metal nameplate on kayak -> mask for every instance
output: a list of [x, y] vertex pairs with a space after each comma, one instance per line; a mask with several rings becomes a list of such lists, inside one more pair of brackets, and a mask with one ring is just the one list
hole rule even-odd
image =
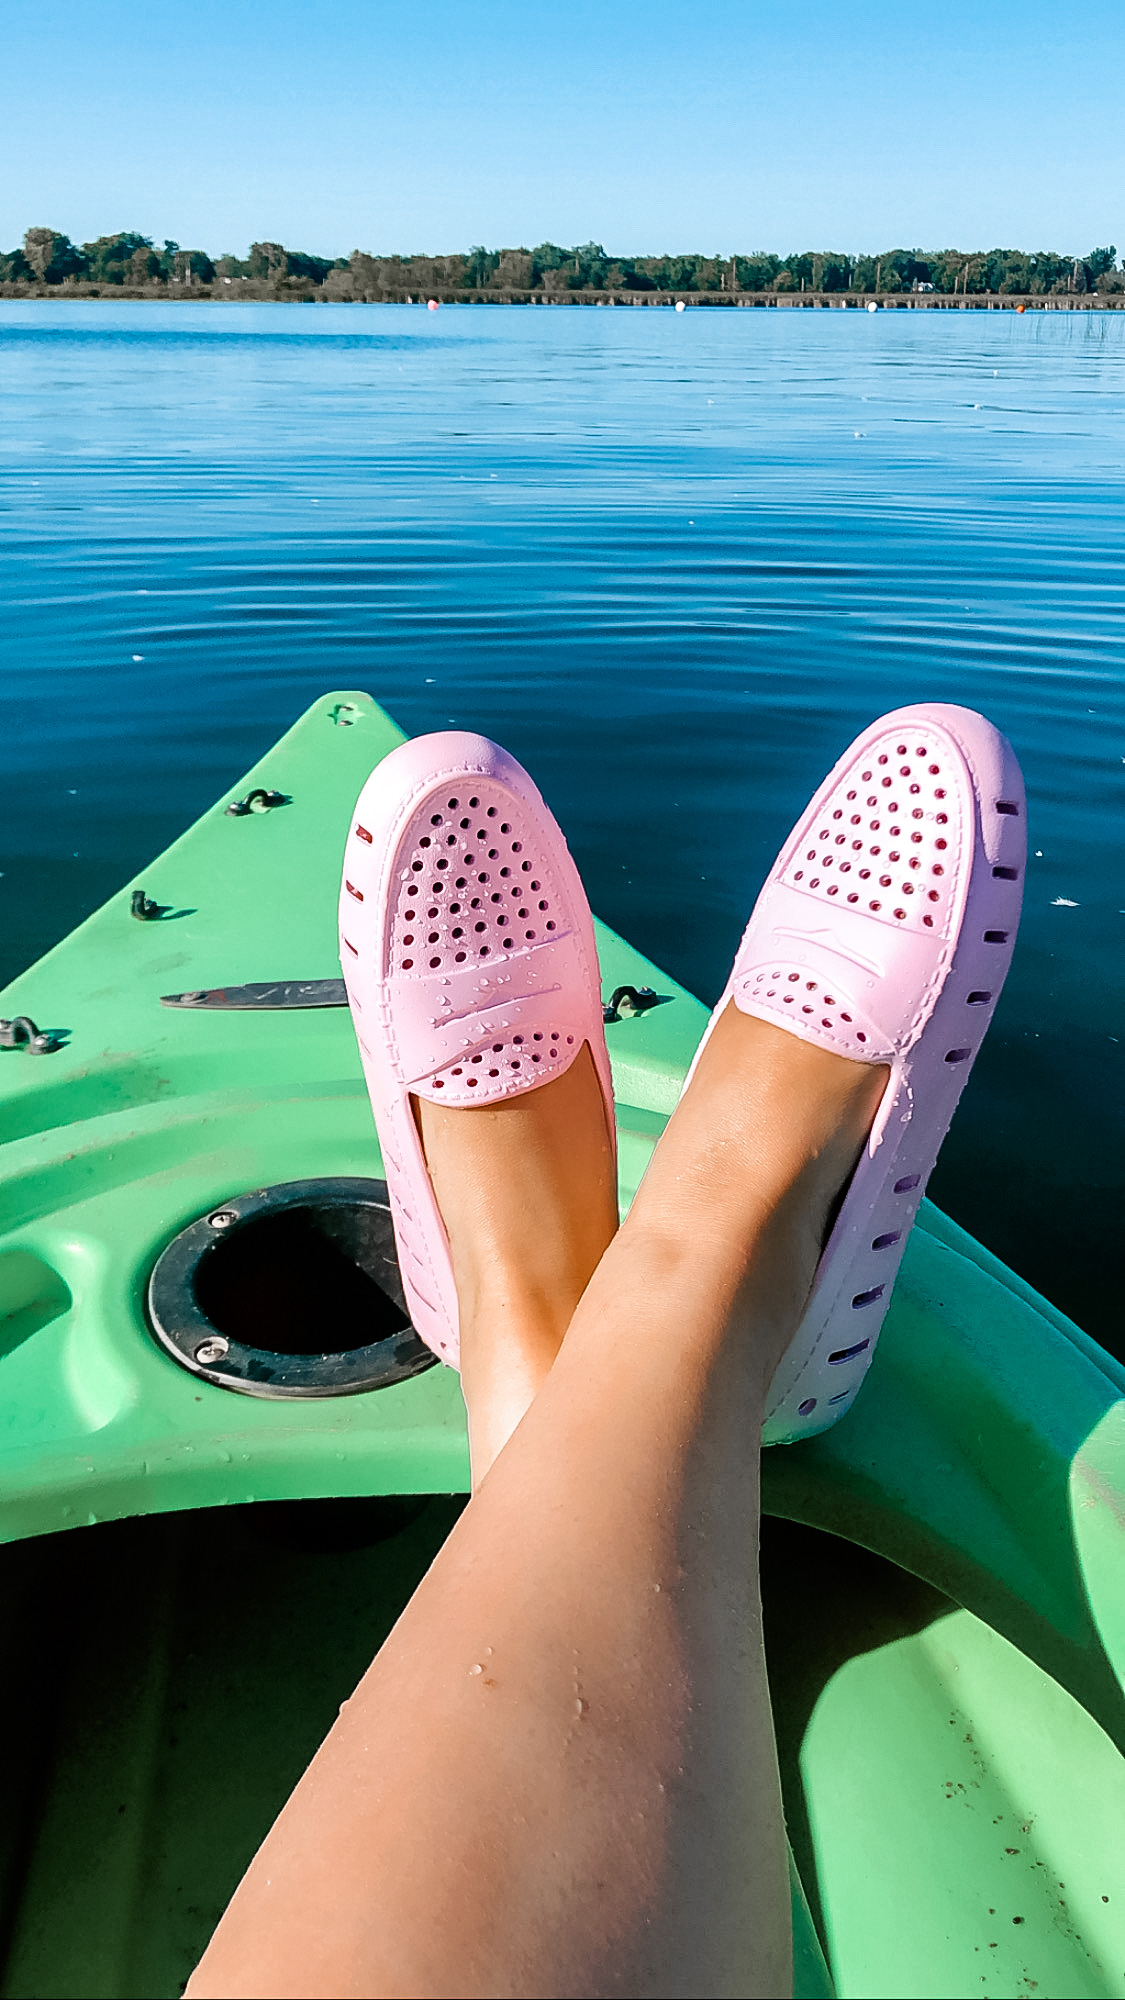
[[321, 980], [261, 982], [189, 991], [161, 996], [162, 1006], [190, 1009], [234, 1010], [301, 1009], [325, 1007], [342, 1007], [348, 1005], [343, 978]]

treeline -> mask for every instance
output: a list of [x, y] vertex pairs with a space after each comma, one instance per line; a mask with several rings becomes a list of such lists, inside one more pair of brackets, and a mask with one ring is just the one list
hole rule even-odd
[[1115, 245], [1093, 250], [1081, 258], [1050, 251], [891, 250], [873, 255], [807, 251], [783, 257], [763, 252], [720, 258], [692, 254], [642, 258], [612, 256], [599, 244], [489, 250], [481, 246], [446, 256], [380, 256], [355, 250], [349, 258], [324, 258], [269, 242], [253, 243], [247, 259], [186, 249], [168, 239], [159, 250], [148, 237], [128, 231], [76, 245], [64, 233], [41, 226], [27, 231], [22, 247], [0, 256], [0, 283], [10, 288], [53, 286], [140, 289], [254, 287], [254, 295], [318, 295], [339, 299], [431, 293], [467, 295], [665, 292], [711, 294], [745, 292], [892, 293], [931, 290], [942, 293], [1040, 295], [1125, 291], [1125, 271], [1117, 269]]
[[43, 226], [27, 230], [22, 247], [0, 256], [0, 282], [58, 286], [69, 282], [133, 288], [178, 284], [209, 286], [225, 278], [255, 280], [267, 283], [292, 279], [320, 286], [334, 269], [347, 268], [348, 260], [322, 258], [288, 250], [274, 243], [254, 244], [247, 259], [223, 256], [213, 260], [205, 251], [182, 249], [176, 241], [166, 240], [159, 251], [152, 240], [136, 232], [121, 232], [78, 245], [63, 233]]

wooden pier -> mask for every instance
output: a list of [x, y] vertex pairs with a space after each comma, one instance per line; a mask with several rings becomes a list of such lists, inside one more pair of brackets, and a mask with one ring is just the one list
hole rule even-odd
[[524, 305], [536, 307], [673, 308], [680, 304], [691, 309], [863, 310], [871, 306], [890, 311], [1110, 312], [1125, 309], [1125, 291], [1030, 295], [989, 293], [752, 291], [572, 290], [523, 290], [489, 286], [474, 290], [437, 288], [431, 291], [358, 287], [347, 283], [349, 273], [333, 273], [322, 287], [291, 280], [279, 284], [248, 280], [237, 284], [174, 284], [140, 287], [89, 284], [71, 281], [56, 285], [0, 283], [0, 298], [14, 299], [138, 301], [171, 304], [275, 302], [425, 304], [431, 298], [439, 305]]

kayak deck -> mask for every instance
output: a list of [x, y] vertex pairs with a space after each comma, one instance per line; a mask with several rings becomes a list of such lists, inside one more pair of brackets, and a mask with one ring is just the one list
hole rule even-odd
[[[0, 1549], [0, 1582], [6, 1607], [1, 1735], [6, 1807], [0, 1853], [6, 1944], [0, 1990], [8, 1996], [138, 1997], [178, 1994], [253, 1852], [463, 1506], [459, 1498], [288, 1503], [147, 1517]], [[979, 1621], [879, 1557], [797, 1524], [767, 1519], [762, 1537], [766, 1645], [790, 1837], [843, 1995], [1098, 1995], [1120, 1992], [1120, 1847], [1125, 1791], [1120, 1758], [1080, 1707]], [[796, 1994], [808, 2000], [831, 1992], [812, 1926], [798, 1902]]]
[[[0, 1552], [21, 1611], [10, 1623], [9, 1716], [34, 1696], [38, 1658], [60, 1730], [27, 1777], [27, 1863], [13, 1859], [6, 1993], [174, 1992], [253, 1844], [367, 1657], [453, 1516], [445, 1500], [367, 1550], [276, 1553], [268, 1507], [222, 1516], [233, 1503], [464, 1493], [469, 1473], [458, 1381], [438, 1366], [387, 1389], [295, 1405], [234, 1395], [178, 1368], [150, 1336], [143, 1299], [151, 1266], [179, 1229], [247, 1189], [314, 1177], [379, 1175], [379, 1156], [347, 1010], [162, 1008], [162, 995], [336, 977], [335, 892], [348, 815], [364, 777], [401, 735], [365, 694], [328, 694], [185, 836], [0, 997], [0, 1011], [56, 1033], [56, 1052], [0, 1051], [0, 1542], [98, 1522], [121, 1525]], [[1099, 1993], [1121, 1992], [1125, 1931], [1105, 1870], [1125, 1880], [1118, 1744], [1125, 1743], [1124, 1370], [928, 1203], [909, 1246], [875, 1364], [849, 1420], [818, 1440], [765, 1454], [766, 1578], [774, 1694], [793, 1843], [841, 1993]], [[631, 1199], [707, 1018], [699, 1002], [599, 925], [604, 988], [653, 986], [661, 1004], [607, 1028], [618, 1106], [623, 1206]], [[245, 1636], [236, 1551], [265, 1536], [254, 1613], [340, 1569], [340, 1616], [281, 1625], [261, 1652]], [[113, 1840], [78, 1836], [87, 1765], [100, 1759], [103, 1809], [133, 1770], [149, 1819], [127, 1803]], [[241, 1834], [226, 1831], [230, 1745], [250, 1733], [260, 1757]], [[47, 1671], [76, 1638], [44, 1610], [72, 1588], [89, 1611], [66, 1690]], [[271, 1676], [297, 1628], [312, 1681], [270, 1708]], [[88, 1931], [50, 1921], [87, 1878]], [[175, 1856], [154, 1889], [154, 1829], [176, 1823]], [[187, 1727], [214, 1748], [187, 1769], [170, 1739]], [[821, 1991], [812, 1937], [803, 1938], [799, 1991]], [[232, 816], [225, 808], [257, 787], [286, 802]], [[160, 912], [145, 922], [130, 915], [138, 889]], [[201, 1685], [190, 1658], [211, 1658]]]

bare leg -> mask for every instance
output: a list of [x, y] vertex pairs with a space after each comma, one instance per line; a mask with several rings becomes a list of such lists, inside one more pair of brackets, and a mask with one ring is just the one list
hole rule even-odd
[[786, 1856], [762, 1648], [757, 1577], [757, 1439], [767, 1386], [802, 1309], [831, 1205], [853, 1165], [886, 1077], [728, 1011], [661, 1143], [632, 1212], [588, 1285], [553, 1369], [261, 1849], [187, 1991], [202, 1996], [779, 1995], [791, 1989]]
[[551, 1367], [584, 1289], [618, 1226], [617, 1191], [604, 1103], [590, 1051], [585, 1046], [564, 1076], [528, 1094], [496, 1105], [460, 1110], [415, 1099], [415, 1111], [436, 1196], [449, 1235], [460, 1308], [462, 1381], [469, 1417], [473, 1481], [476, 1486], [523, 1415]]

